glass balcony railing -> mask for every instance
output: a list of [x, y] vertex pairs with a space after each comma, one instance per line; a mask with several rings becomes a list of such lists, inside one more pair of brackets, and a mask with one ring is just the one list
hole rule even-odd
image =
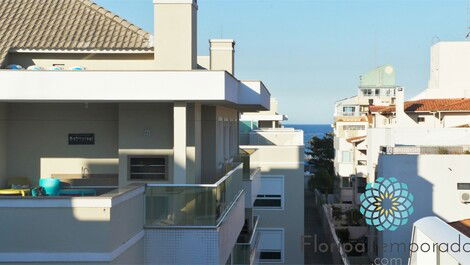
[[242, 193], [243, 189], [242, 183], [243, 175], [242, 164], [236, 164], [232, 170], [214, 184], [148, 184], [146, 188], [145, 197], [145, 206], [146, 210], [145, 223], [146, 227], [179, 226], [218, 226], [218, 225]]
[[246, 236], [240, 236], [234, 248], [233, 254], [233, 258], [234, 264], [253, 264], [257, 259], [257, 249], [259, 238], [257, 229], [258, 225], [258, 216], [254, 216], [254, 224], [252, 229], [251, 234], [247, 234]]

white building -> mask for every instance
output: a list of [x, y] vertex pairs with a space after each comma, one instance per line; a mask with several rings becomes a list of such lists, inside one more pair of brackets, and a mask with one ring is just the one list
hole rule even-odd
[[[257, 157], [251, 169], [248, 161], [239, 161], [239, 112], [260, 111], [270, 109], [270, 94], [261, 81], [241, 81], [234, 76], [234, 40], [210, 40], [210, 57], [197, 57], [197, 2], [193, 0], [154, 0], [155, 24], [156, 32], [154, 36], [88, 0], [50, 0], [40, 1], [18, 0], [2, 2], [0, 9], [3, 18], [0, 28], [0, 183], [0, 222], [3, 228], [0, 243], [0, 262], [12, 263], [127, 264], [251, 264], [256, 263], [258, 218], [253, 215], [253, 205], [257, 196], [261, 171], [274, 171], [270, 175], [282, 176], [286, 164], [295, 171], [298, 166], [295, 161], [284, 161], [273, 152], [266, 157]], [[31, 197], [31, 188], [39, 185], [51, 196]], [[300, 145], [290, 151], [296, 159], [303, 150]], [[286, 177], [283, 182], [289, 190], [291, 179]], [[281, 168], [268, 164], [279, 159]], [[272, 216], [282, 216], [283, 212], [271, 211]]]
[[340, 178], [340, 188], [339, 201], [349, 203], [353, 202], [354, 187], [359, 183], [364, 183], [363, 179], [366, 175], [365, 169], [367, 165], [366, 157], [367, 152], [364, 140], [367, 134], [367, 129], [375, 124], [370, 122], [369, 109], [375, 106], [381, 106], [385, 107], [395, 103], [395, 96], [397, 88], [395, 80], [395, 70], [391, 65], [386, 65], [372, 70], [360, 77], [360, 82], [357, 96], [341, 100], [335, 103], [334, 122], [334, 139], [335, 157], [334, 164], [336, 173]]
[[240, 147], [250, 154], [250, 161], [251, 167], [259, 167], [261, 171], [261, 178], [260, 189], [256, 198], [253, 209], [255, 215], [259, 216], [259, 261], [265, 263], [304, 264], [303, 242], [304, 238], [304, 154], [303, 131], [290, 128], [284, 128], [281, 122], [287, 120], [286, 116], [278, 113], [276, 100], [271, 100], [272, 104], [270, 110], [257, 112], [245, 112], [241, 115], [240, 124]]

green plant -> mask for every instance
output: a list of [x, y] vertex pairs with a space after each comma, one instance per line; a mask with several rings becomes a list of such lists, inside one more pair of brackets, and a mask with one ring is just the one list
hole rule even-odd
[[437, 151], [438, 154], [449, 154], [449, 150], [448, 149], [443, 147], [439, 147]]
[[347, 216], [348, 224], [351, 226], [359, 226], [363, 224], [363, 217], [359, 210], [355, 209], [352, 209], [347, 212]]
[[306, 153], [310, 159], [308, 161], [309, 164], [313, 166], [313, 172], [314, 176], [309, 180], [309, 186], [311, 189], [316, 188], [321, 192], [325, 194], [329, 194], [333, 193], [335, 172], [334, 174], [334, 165], [333, 161], [335, 152], [334, 148], [333, 139], [333, 134], [330, 133], [321, 138], [316, 136], [312, 137], [309, 143]]
[[332, 206], [332, 215], [334, 219], [334, 220], [339, 221], [341, 220], [342, 214], [341, 208], [334, 206]]

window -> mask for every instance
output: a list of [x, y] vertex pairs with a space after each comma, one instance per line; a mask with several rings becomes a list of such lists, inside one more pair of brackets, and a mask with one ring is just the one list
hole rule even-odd
[[365, 130], [365, 125], [343, 125], [343, 130]]
[[357, 165], [362, 166], [366, 166], [367, 164], [367, 160], [358, 160], [357, 163]]
[[284, 205], [284, 179], [282, 176], [276, 177], [261, 177], [261, 185], [259, 193], [254, 203], [254, 207], [264, 209], [283, 209]]
[[278, 229], [275, 228], [271, 229], [259, 229], [259, 262], [261, 263], [265, 262], [269, 263], [276, 262], [283, 262], [284, 258], [284, 233], [283, 229]]
[[425, 121], [425, 117], [418, 117], [417, 119], [418, 123], [426, 122]]
[[343, 177], [341, 178], [342, 182], [342, 187], [344, 188], [348, 188], [352, 187], [352, 185], [351, 178], [349, 177]]
[[129, 175], [131, 180], [167, 180], [167, 157], [157, 156], [146, 156], [144, 157], [129, 157]]
[[343, 115], [346, 116], [353, 116], [355, 112], [355, 107], [354, 107], [348, 106], [350, 107], [343, 107]]
[[352, 161], [351, 152], [349, 151], [343, 151], [342, 154], [342, 162], [345, 163], [351, 163]]
[[372, 94], [372, 90], [370, 89], [363, 89], [362, 92], [364, 96], [371, 96]]

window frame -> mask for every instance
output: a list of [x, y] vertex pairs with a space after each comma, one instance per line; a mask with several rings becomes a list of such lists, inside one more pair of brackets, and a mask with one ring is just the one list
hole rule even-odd
[[[281, 255], [281, 259], [278, 261], [269, 260], [263, 261], [259, 258], [258, 259], [258, 263], [267, 264], [265, 263], [274, 264], [272, 263], [280, 264], [285, 263], [285, 229], [283, 228], [260, 228], [259, 227], [258, 232], [261, 240], [261, 235], [263, 231], [277, 231], [281, 232], [281, 250], [280, 248]], [[260, 248], [258, 249], [259, 253], [259, 257], [261, 255], [262, 249]]]
[[[127, 171], [128, 175], [127, 180], [130, 181], [153, 182], [163, 181], [167, 181], [170, 179], [169, 174], [169, 170], [168, 166], [169, 162], [169, 156], [167, 155], [130, 155], [128, 156], [127, 157], [127, 161], [128, 169]], [[150, 179], [146, 178], [142, 179], [136, 179], [132, 178], [132, 167], [131, 160], [137, 158], [137, 159], [142, 158], [162, 158], [165, 160], [164, 165], [164, 178], [162, 179]]]
[[[285, 181], [284, 176], [280, 175], [267, 175], [261, 177], [261, 180], [264, 178], [276, 178], [281, 179], [282, 185], [282, 192], [280, 195], [280, 199], [281, 205], [280, 207], [274, 206], [255, 206], [256, 200], [259, 200], [258, 196], [262, 195], [265, 196], [277, 196], [277, 194], [261, 194], [261, 192], [259, 192], [253, 204], [253, 209], [256, 210], [272, 210], [281, 211], [285, 209]], [[260, 200], [271, 200], [277, 197], [264, 197]], [[262, 181], [261, 181], [261, 185], [262, 185]]]

